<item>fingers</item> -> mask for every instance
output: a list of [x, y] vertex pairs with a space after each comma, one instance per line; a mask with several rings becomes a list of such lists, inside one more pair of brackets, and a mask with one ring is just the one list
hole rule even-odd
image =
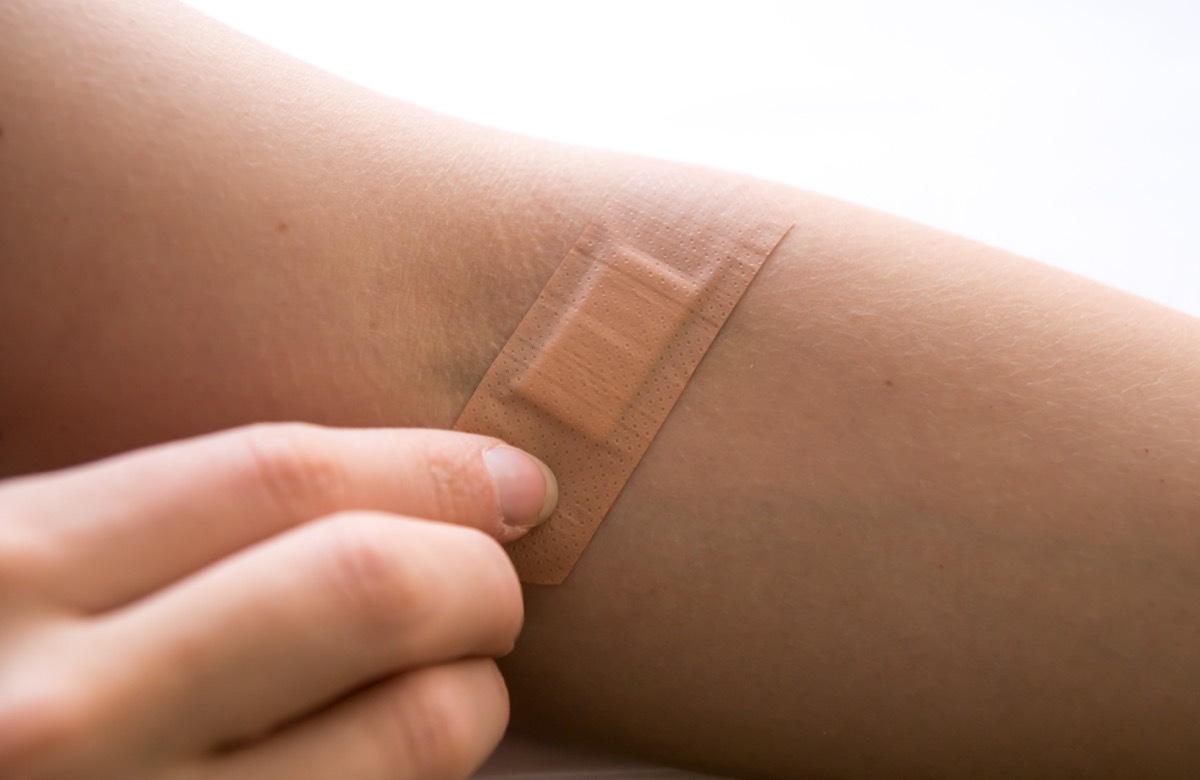
[[108, 619], [110, 645], [125, 654], [123, 661], [140, 670], [143, 712], [183, 712], [179, 748], [202, 750], [257, 735], [371, 681], [407, 669], [455, 658], [500, 655], [510, 650], [523, 621], [520, 588], [508, 558], [495, 541], [476, 531], [443, 524], [356, 512], [314, 523], [251, 549]]
[[95, 611], [126, 603], [240, 549], [300, 523], [341, 510], [371, 509], [471, 526], [507, 542], [549, 514], [557, 495], [552, 475], [535, 460], [488, 437], [436, 430], [340, 430], [290, 424], [256, 426], [152, 448], [66, 472], [23, 480], [0, 491], [1, 513], [41, 543], [41, 549], [53, 563], [53, 586], [60, 597], [81, 609]]
[[[220, 747], [230, 769], [260, 766], [267, 776], [343, 777], [347, 751], [363, 752], [361, 776], [394, 776], [397, 766], [414, 777], [465, 776], [482, 760], [502, 732], [507, 706], [502, 685], [436, 683], [429, 694], [419, 683], [448, 660], [503, 654], [511, 648], [523, 617], [516, 573], [494, 537], [511, 538], [553, 503], [554, 487], [539, 465], [490, 438], [435, 431], [335, 431], [301, 426], [270, 426], [145, 451], [87, 468], [0, 486], [0, 565], [1, 572], [35, 597], [58, 593], [73, 609], [37, 613], [51, 645], [35, 637], [7, 649], [30, 662], [45, 663], [47, 646], [72, 648], [71, 663], [50, 662], [57, 688], [29, 697], [34, 715], [56, 701], [67, 702], [42, 730], [8, 748], [46, 757], [44, 736], [98, 733], [95, 741], [71, 738], [62, 760], [95, 767], [156, 767], [186, 756], [210, 756]], [[63, 697], [72, 676], [97, 683], [90, 694]], [[403, 677], [341, 702], [347, 693], [403, 673]], [[227, 749], [265, 735], [272, 737], [253, 748]], [[415, 519], [398, 513], [426, 515], [461, 525]], [[33, 615], [25, 598], [12, 614]], [[336, 511], [365, 505], [385, 511]], [[26, 723], [23, 712], [6, 719]]]
[[501, 739], [508, 717], [508, 695], [493, 661], [474, 659], [412, 672], [377, 685], [316, 716], [299, 723], [261, 742], [210, 761], [198, 774], [204, 780], [272, 780], [354, 778], [358, 780], [446, 780], [467, 778], [480, 766]]

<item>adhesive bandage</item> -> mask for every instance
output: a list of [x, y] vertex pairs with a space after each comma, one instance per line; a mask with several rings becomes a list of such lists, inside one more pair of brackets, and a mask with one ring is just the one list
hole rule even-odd
[[566, 578], [663, 423], [710, 344], [759, 269], [793, 224], [779, 205], [760, 194], [759, 187], [714, 177], [699, 185], [691, 175], [687, 179], [634, 182], [621, 189], [583, 231], [482, 380], [457, 421], [455, 429], [496, 436], [543, 459], [557, 475], [560, 493], [556, 512], [542, 525], [507, 547], [523, 582], [558, 585]]

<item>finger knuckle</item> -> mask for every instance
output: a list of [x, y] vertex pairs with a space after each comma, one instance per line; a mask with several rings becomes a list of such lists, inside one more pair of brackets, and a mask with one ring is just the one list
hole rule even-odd
[[406, 765], [412, 768], [414, 776], [444, 780], [457, 780], [470, 775], [479, 756], [485, 753], [496, 736], [483, 726], [486, 720], [479, 717], [479, 708], [486, 705], [483, 699], [490, 692], [477, 690], [465, 690], [463, 681], [444, 673], [424, 675], [417, 684], [408, 686], [403, 696], [393, 696], [380, 725], [377, 742], [396, 754], [385, 757], [391, 765]]
[[423, 586], [411, 556], [397, 556], [392, 553], [389, 541], [376, 531], [377, 525], [361, 515], [344, 514], [331, 517], [327, 524], [329, 539], [322, 541], [321, 546], [329, 587], [346, 610], [344, 614], [359, 631], [373, 641], [387, 640], [403, 630], [428, 618], [433, 609], [428, 589]]
[[493, 650], [497, 655], [510, 651], [523, 623], [523, 600], [519, 580], [511, 561], [504, 549], [495, 539], [479, 531], [469, 528], [453, 528], [454, 549], [451, 554], [455, 556], [464, 570], [470, 572], [480, 593], [485, 594], [489, 606], [488, 615], [490, 631], [497, 641]]
[[3, 776], [17, 778], [46, 776], [53, 768], [65, 766], [101, 723], [95, 698], [87, 693], [87, 686], [65, 684], [61, 678], [47, 674], [24, 674], [19, 682], [11, 685], [0, 684], [0, 765], [5, 771]]
[[253, 425], [240, 430], [238, 436], [241, 452], [240, 460], [235, 458], [250, 489], [262, 495], [268, 507], [286, 519], [324, 515], [337, 507], [348, 488], [348, 473], [333, 452], [322, 446], [317, 427], [298, 423]]
[[0, 488], [0, 605], [31, 591], [52, 568], [52, 561], [61, 554], [61, 548], [53, 544], [46, 534], [38, 532], [38, 525], [30, 519], [20, 507], [20, 503], [7, 500], [5, 488]]
[[0, 603], [7, 602], [32, 592], [37, 589], [38, 582], [44, 582], [46, 573], [50, 570], [53, 553], [51, 548], [22, 529], [2, 526], [4, 518], [0, 516]]
[[35, 512], [30, 512], [27, 505], [29, 491], [40, 489], [43, 478], [25, 477], [0, 486], [0, 596], [22, 590], [40, 572], [46, 569], [55, 556], [55, 548], [49, 540], [49, 535], [40, 531]]
[[491, 480], [483, 470], [481, 463], [476, 463], [458, 450], [450, 450], [436, 446], [435, 441], [431, 440], [425, 444], [422, 461], [426, 464], [425, 476], [436, 517], [431, 519], [448, 520], [466, 520], [478, 516], [482, 511], [499, 516], [499, 507]]

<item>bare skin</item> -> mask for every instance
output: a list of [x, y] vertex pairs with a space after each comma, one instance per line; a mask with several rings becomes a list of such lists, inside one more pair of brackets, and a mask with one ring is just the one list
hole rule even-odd
[[491, 656], [510, 651], [523, 619], [519, 583], [499, 541], [517, 538], [539, 517], [552, 483], [529, 457], [486, 437], [432, 430], [335, 430], [296, 425], [251, 427], [154, 447], [80, 467], [0, 484], [0, 767], [6, 780], [53, 780], [138, 777], [147, 780], [216, 780], [356, 777], [367, 780], [468, 777], [496, 746], [508, 720], [507, 692]]
[[[1200, 324], [1185, 316], [1016, 256], [815, 195], [786, 191], [798, 224], [744, 297], [570, 580], [559, 588], [526, 588], [526, 626], [516, 652], [502, 664], [522, 728], [693, 767], [748, 776], [1187, 776], [1200, 766], [1200, 667], [1193, 654], [1200, 632], [1200, 481]], [[249, 42], [179, 7], [156, 4], [15, 3], [0, 8], [0, 258], [0, 471], [14, 473], [51, 468], [148, 443], [257, 420], [295, 419], [339, 425], [447, 427], [590, 215], [626, 176], [653, 177], [663, 164], [522, 139], [429, 114], [352, 87]]]

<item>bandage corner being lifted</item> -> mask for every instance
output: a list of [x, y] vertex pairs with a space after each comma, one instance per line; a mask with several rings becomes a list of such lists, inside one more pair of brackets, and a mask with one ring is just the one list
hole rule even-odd
[[694, 180], [633, 182], [622, 188], [601, 210], [580, 236], [488, 371], [458, 419], [455, 429], [495, 436], [537, 455], [557, 473], [560, 491], [558, 507], [547, 522], [507, 547], [523, 582], [556, 585], [564, 581], [652, 441], [714, 338], [761, 266], [792, 226], [783, 209], [747, 185], [714, 178], [699, 186]]

